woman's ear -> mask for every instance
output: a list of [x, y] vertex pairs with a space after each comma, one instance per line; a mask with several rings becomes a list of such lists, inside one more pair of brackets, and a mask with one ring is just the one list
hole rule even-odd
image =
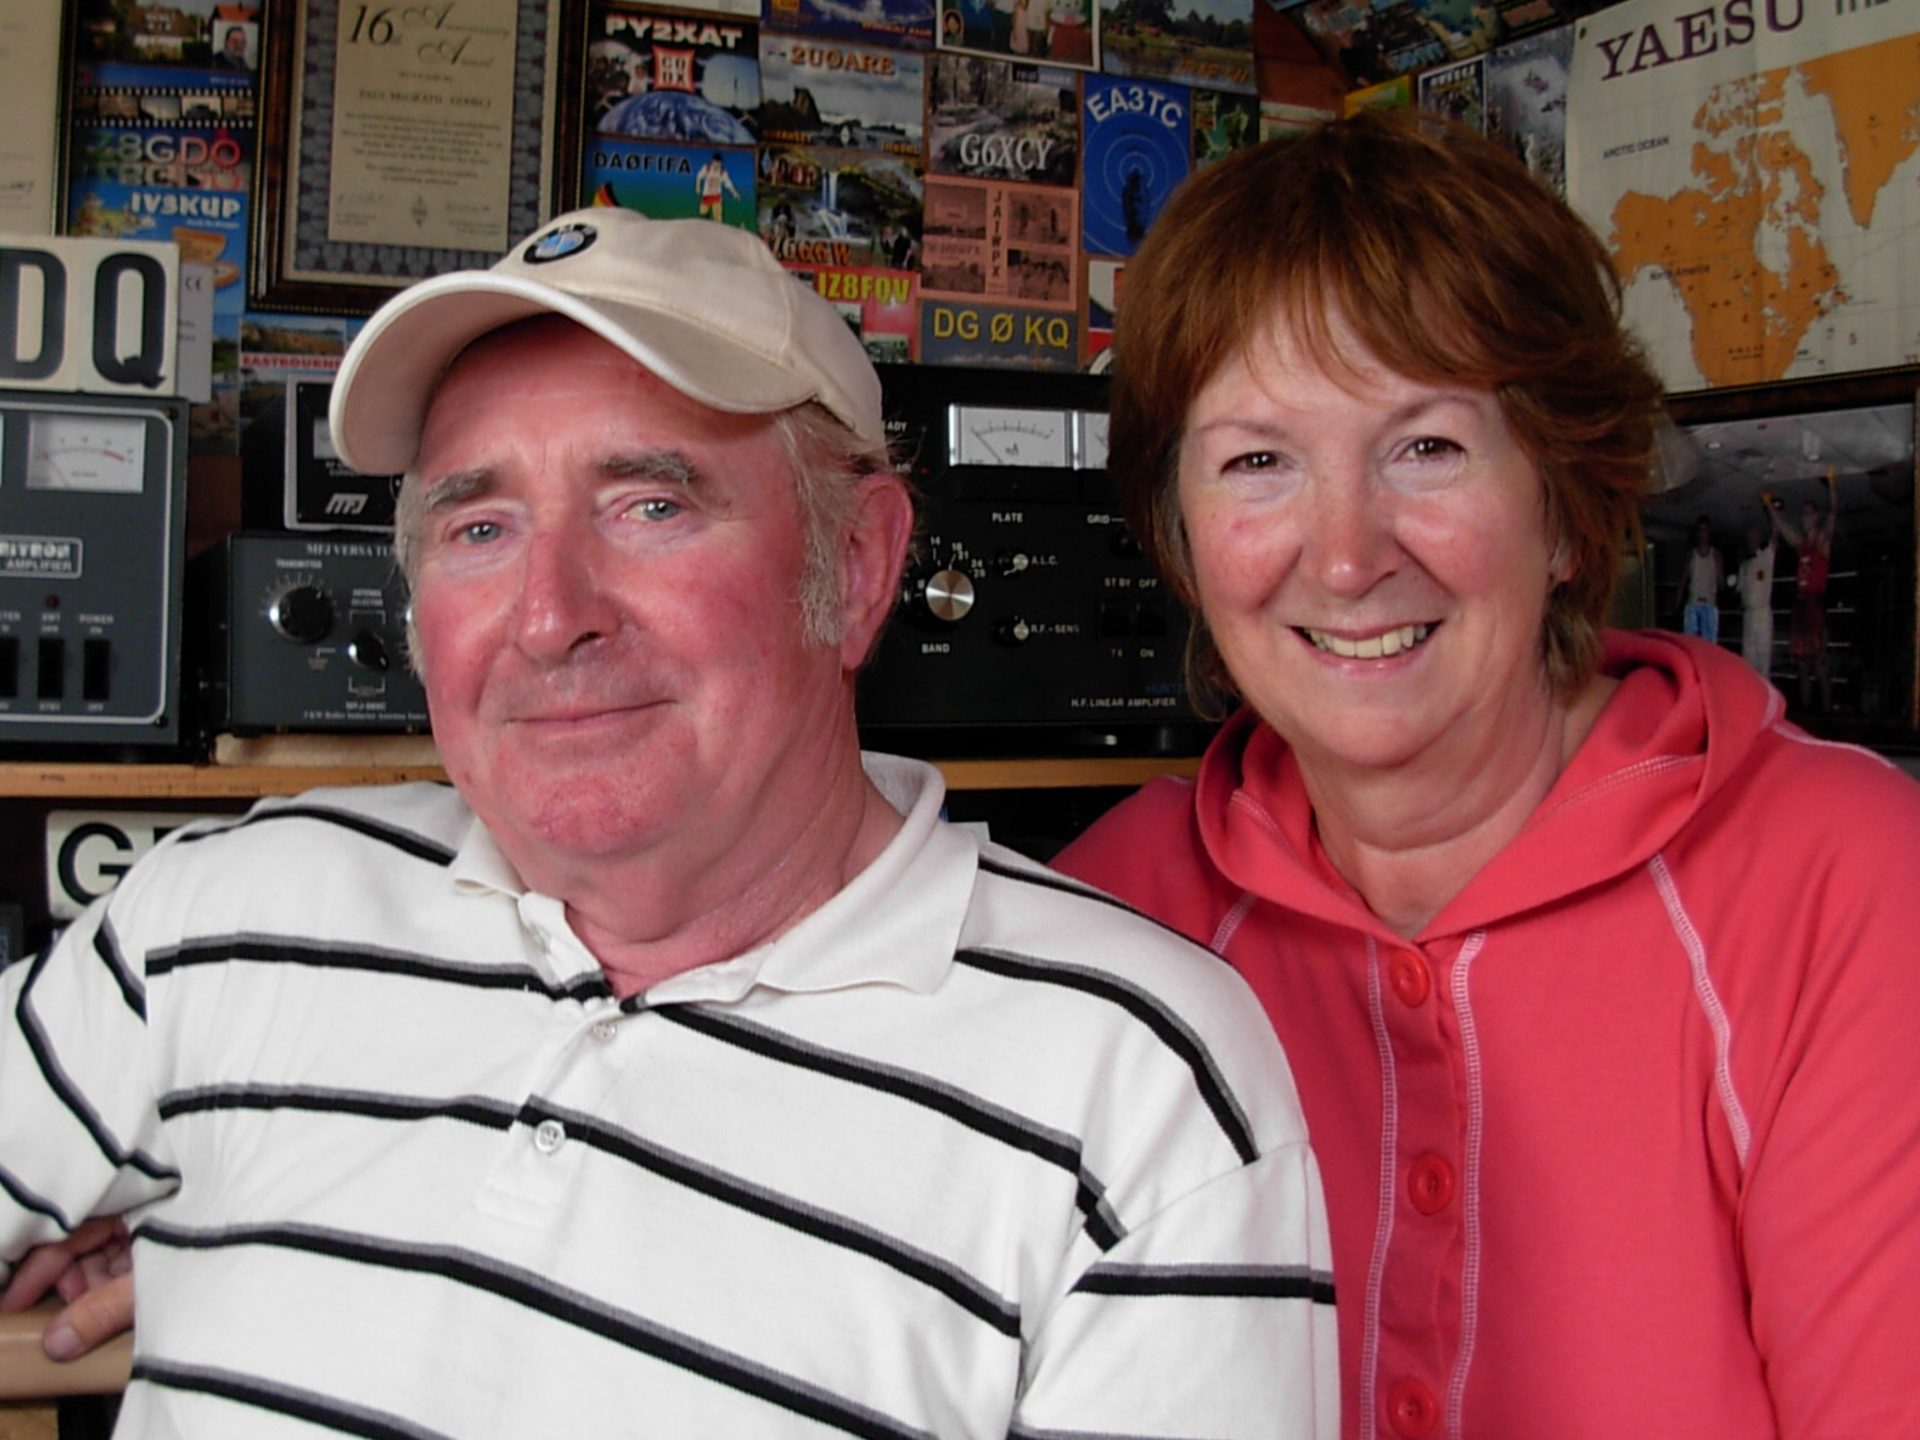
[[1566, 583], [1573, 577], [1575, 568], [1572, 562], [1565, 538], [1561, 537], [1557, 540], [1549, 561], [1550, 589]]

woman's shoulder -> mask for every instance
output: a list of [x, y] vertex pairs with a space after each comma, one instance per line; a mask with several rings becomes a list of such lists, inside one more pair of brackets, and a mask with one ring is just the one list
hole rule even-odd
[[1180, 777], [1161, 777], [1147, 783], [1099, 817], [1053, 860], [1056, 868], [1087, 879], [1087, 869], [1108, 867], [1148, 848], [1157, 852], [1180, 845], [1179, 837], [1191, 835], [1194, 829], [1194, 782]]
[[1194, 915], [1211, 908], [1211, 892], [1223, 882], [1210, 861], [1198, 829], [1194, 805], [1194, 784], [1189, 780], [1165, 777], [1152, 781], [1108, 811], [1051, 861], [1054, 868], [1103, 890], [1184, 933], [1194, 934]]
[[1803, 797], [1868, 844], [1871, 832], [1863, 827], [1882, 822], [1904, 828], [1920, 824], [1920, 782], [1895, 759], [1857, 744], [1822, 738], [1784, 720], [1771, 725], [1753, 749], [1754, 780], [1787, 796]]
[[1695, 836], [1702, 854], [1726, 855], [1729, 846], [1738, 850], [1745, 873], [1794, 873], [1806, 884], [1818, 884], [1819, 877], [1845, 874], [1873, 888], [1920, 894], [1910, 883], [1911, 856], [1920, 850], [1920, 783], [1889, 758], [1858, 746], [1822, 739], [1782, 720], [1757, 736], [1738, 769], [1701, 810]]

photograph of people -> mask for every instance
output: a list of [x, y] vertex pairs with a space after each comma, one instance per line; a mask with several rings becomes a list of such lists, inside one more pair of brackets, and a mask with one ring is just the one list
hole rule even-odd
[[1817, 681], [1820, 712], [1833, 710], [1832, 670], [1827, 640], [1826, 601], [1838, 515], [1834, 470], [1826, 476], [1827, 507], [1824, 515], [1815, 500], [1809, 497], [1800, 506], [1798, 526], [1782, 518], [1780, 503], [1771, 496], [1766, 497], [1766, 510], [1775, 538], [1784, 538], [1796, 553], [1795, 592], [1790, 620], [1789, 651], [1796, 672], [1799, 702], [1803, 710], [1812, 708]]
[[1746, 554], [1737, 571], [1736, 582], [1742, 608], [1741, 651], [1743, 659], [1760, 675], [1767, 676], [1771, 668], [1774, 628], [1773, 624], [1772, 591], [1775, 574], [1775, 537], [1770, 528], [1766, 533], [1756, 526], [1746, 531]]
[[722, 154], [715, 152], [695, 175], [695, 186], [699, 202], [699, 217], [724, 223], [724, 196], [730, 194], [737, 200], [742, 198], [726, 170]]
[[1724, 579], [1724, 563], [1718, 547], [1714, 543], [1710, 518], [1703, 515], [1696, 520], [1693, 531], [1693, 544], [1685, 559], [1682, 586], [1682, 632], [1717, 644], [1719, 627], [1719, 595]]
[[252, 71], [257, 68], [255, 59], [257, 24], [253, 22], [227, 21], [216, 25], [215, 29], [223, 32], [215, 37], [214, 67], [220, 69]]

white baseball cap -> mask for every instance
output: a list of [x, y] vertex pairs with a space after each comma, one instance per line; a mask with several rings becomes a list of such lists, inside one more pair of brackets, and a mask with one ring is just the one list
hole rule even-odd
[[497, 328], [538, 314], [559, 314], [598, 334], [695, 401], [729, 412], [768, 413], [816, 400], [876, 450], [885, 445], [880, 381], [860, 341], [835, 309], [782, 266], [756, 235], [706, 219], [651, 220], [633, 211], [608, 206], [557, 216], [488, 270], [451, 272], [416, 283], [383, 305], [352, 342], [335, 377], [330, 404], [330, 438], [345, 463], [367, 474], [399, 474], [415, 459], [428, 404], [441, 375], [467, 345]]

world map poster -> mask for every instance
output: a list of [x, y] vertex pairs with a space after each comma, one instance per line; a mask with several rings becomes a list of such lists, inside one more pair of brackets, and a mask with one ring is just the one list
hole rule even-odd
[[1606, 242], [1626, 285], [1627, 315], [1671, 391], [1744, 386], [1920, 363], [1920, 85], [1920, 34], [1914, 5], [1901, 0], [1629, 0], [1578, 23], [1568, 109], [1568, 197]]

